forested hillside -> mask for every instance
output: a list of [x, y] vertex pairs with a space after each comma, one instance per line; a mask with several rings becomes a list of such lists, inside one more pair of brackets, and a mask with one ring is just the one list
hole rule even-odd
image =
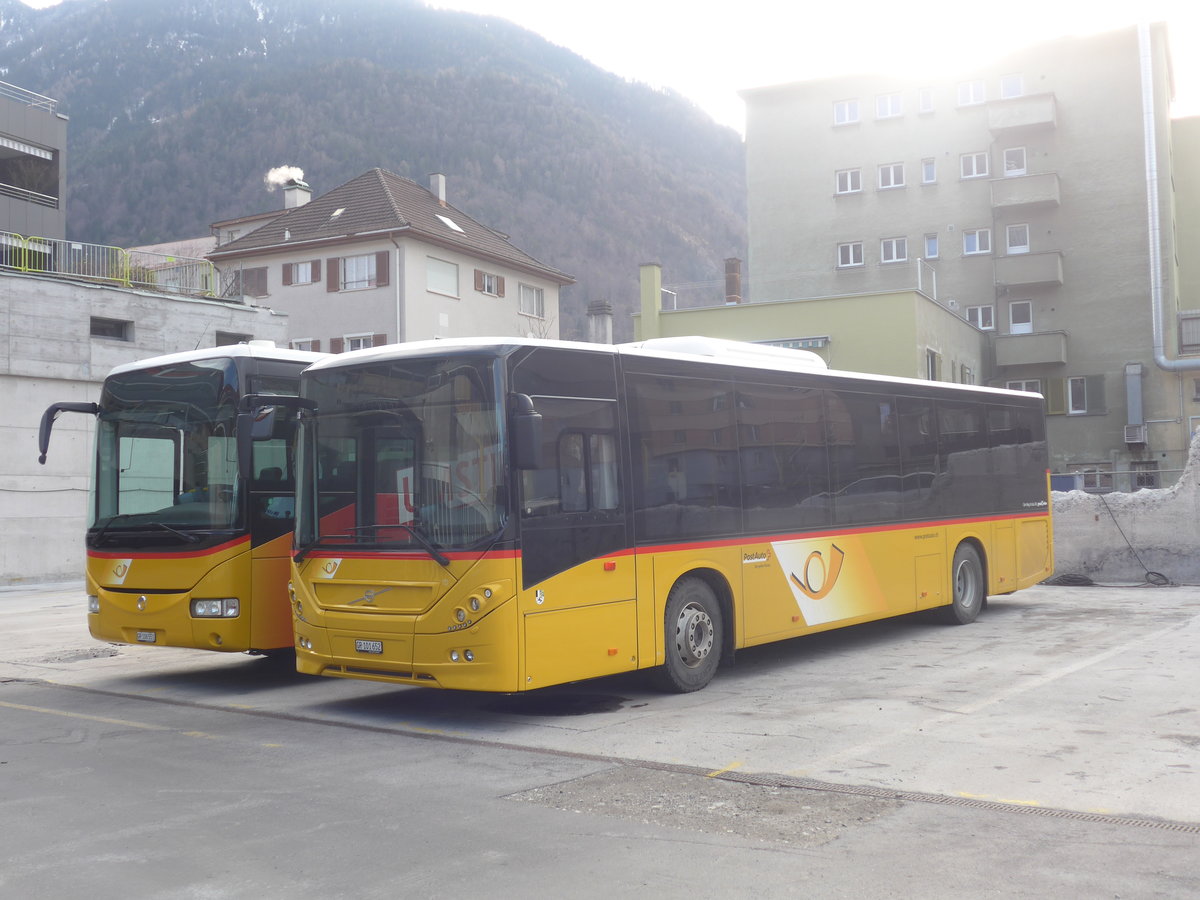
[[564, 295], [563, 336], [582, 336], [587, 302], [604, 298], [614, 303], [618, 339], [631, 337], [639, 263], [661, 261], [668, 281], [713, 280], [716, 301], [724, 257], [745, 255], [744, 155], [738, 134], [715, 124], [681, 97], [625, 81], [523, 29], [499, 19], [426, 8], [410, 0], [74, 0], [39, 12], [13, 0], [0, 0], [0, 79], [55, 98], [69, 118], [67, 230], [75, 240], [128, 246], [206, 234], [212, 222], [281, 206], [280, 195], [266, 193], [263, 177], [272, 166], [299, 165], [316, 194], [324, 192], [377, 165], [424, 184], [431, 171], [447, 174], [448, 201], [479, 220], [510, 235], [515, 245], [579, 279]]

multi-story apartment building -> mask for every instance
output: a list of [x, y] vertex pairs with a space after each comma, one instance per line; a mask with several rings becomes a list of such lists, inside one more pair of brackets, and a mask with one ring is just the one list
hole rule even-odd
[[[918, 264], [936, 275], [936, 299], [986, 336], [988, 357], [981, 382], [1045, 393], [1054, 471], [1086, 472], [1086, 486], [1107, 487], [1116, 472], [1133, 472], [1123, 486], [1156, 486], [1181, 467], [1200, 412], [1200, 317], [1196, 278], [1182, 250], [1181, 229], [1193, 228], [1195, 196], [1181, 191], [1197, 181], [1195, 145], [1196, 128], [1168, 117], [1173, 88], [1165, 25], [1152, 25], [1034, 45], [956, 78], [919, 80], [871, 75], [790, 84], [746, 91], [750, 276], [756, 302], [853, 296], [893, 289], [897, 271]], [[870, 355], [838, 364], [871, 370]], [[879, 329], [874, 338], [882, 346], [898, 337]], [[856, 327], [870, 331], [873, 324], [867, 316]]]
[[264, 221], [255, 216], [214, 224], [219, 246], [208, 256], [246, 297], [289, 315], [292, 344], [296, 348], [337, 352], [397, 342], [445, 337], [504, 335], [558, 337], [559, 290], [574, 279], [519, 250], [505, 235], [481, 224], [445, 202], [445, 176], [431, 175], [431, 190], [377, 167], [312, 200], [307, 185], [293, 181], [285, 189], [285, 209]]
[[[2, 231], [23, 236], [54, 240], [65, 238], [65, 160], [67, 117], [57, 112], [57, 100], [0, 81], [0, 222]], [[0, 248], [4, 252], [15, 244], [15, 238], [7, 237]]]

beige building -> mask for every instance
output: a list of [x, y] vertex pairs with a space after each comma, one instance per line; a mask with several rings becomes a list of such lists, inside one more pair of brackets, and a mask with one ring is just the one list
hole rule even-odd
[[[924, 341], [918, 326], [898, 333], [893, 313], [914, 305], [911, 296], [891, 293], [921, 283], [920, 293], [977, 330], [986, 341], [975, 381], [1045, 393], [1054, 470], [1084, 472], [1088, 487], [1156, 486], [1182, 468], [1192, 430], [1200, 418], [1200, 272], [1183, 249], [1199, 232], [1200, 129], [1194, 121], [1169, 119], [1172, 84], [1165, 26], [1153, 25], [1035, 45], [953, 79], [909, 80], [872, 75], [790, 84], [746, 91], [750, 304], [787, 304], [806, 313], [803, 328], [785, 319], [757, 340], [790, 333], [830, 334], [832, 348], [855, 346], [831, 361], [841, 368], [876, 370], [901, 341]], [[966, 381], [944, 358], [939, 378]], [[822, 306], [797, 303], [823, 297]]]
[[488, 335], [559, 337], [559, 290], [574, 279], [524, 253], [499, 232], [481, 224], [447, 203], [445, 177], [433, 175], [429, 189], [377, 167], [312, 200], [308, 186], [295, 180], [286, 185], [284, 211], [214, 224], [219, 244], [208, 256], [221, 272], [229, 290], [289, 315], [294, 348], [335, 352], [413, 340]]

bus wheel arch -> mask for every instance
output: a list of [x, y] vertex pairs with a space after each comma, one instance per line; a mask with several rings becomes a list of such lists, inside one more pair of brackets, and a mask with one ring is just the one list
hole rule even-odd
[[986, 607], [987, 585], [986, 557], [982, 548], [976, 540], [966, 539], [959, 543], [955, 550], [950, 573], [951, 603], [940, 610], [941, 618], [949, 624], [969, 624], [975, 621], [982, 610]]
[[653, 671], [653, 678], [659, 688], [673, 692], [684, 693], [703, 689], [712, 679], [723, 658], [727, 657], [732, 646], [732, 604], [727, 585], [717, 573], [706, 570], [694, 570], [683, 575], [674, 583], [667, 597], [664, 614], [664, 664]]

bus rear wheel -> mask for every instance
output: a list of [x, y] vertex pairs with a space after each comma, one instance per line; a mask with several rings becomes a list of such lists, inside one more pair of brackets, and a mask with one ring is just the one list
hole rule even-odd
[[699, 577], [685, 577], [676, 583], [668, 596], [665, 615], [665, 663], [657, 670], [655, 678], [659, 686], [666, 690], [682, 693], [696, 691], [706, 686], [713, 678], [719, 665], [723, 646], [724, 626], [720, 605], [711, 587]]
[[982, 564], [977, 550], [971, 544], [963, 543], [956, 549], [952, 565], [952, 581], [953, 599], [949, 606], [942, 609], [942, 619], [949, 624], [969, 624], [975, 621], [982, 610], [986, 596]]

